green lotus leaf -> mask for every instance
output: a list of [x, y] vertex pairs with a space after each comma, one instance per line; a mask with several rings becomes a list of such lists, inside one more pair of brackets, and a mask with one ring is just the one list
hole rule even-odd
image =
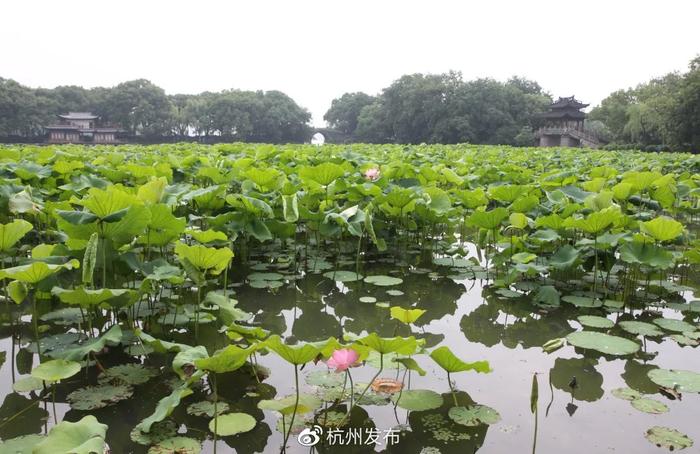
[[400, 364], [406, 368], [406, 369], [415, 371], [421, 376], [425, 376], [427, 372], [422, 368], [420, 366], [414, 359], [409, 357], [410, 358], [393, 358], [392, 361]]
[[16, 280], [11, 282], [7, 285], [7, 292], [10, 297], [16, 304], [20, 304], [24, 301], [28, 294], [28, 289], [25, 283]]
[[90, 308], [117, 298], [124, 301], [117, 306], [122, 307], [135, 303], [139, 295], [136, 291], [128, 289], [111, 289], [89, 290], [81, 286], [71, 290], [65, 289], [58, 287], [53, 287], [51, 293], [56, 296], [64, 303], [71, 305], [77, 305], [86, 308]]
[[326, 162], [315, 166], [308, 166], [302, 167], [299, 171], [299, 177], [304, 181], [312, 181], [317, 183], [322, 186], [326, 187], [337, 179], [341, 177], [345, 174], [345, 169], [339, 165], [330, 162]]
[[13, 267], [0, 270], [0, 279], [9, 278], [28, 284], [36, 284], [45, 279], [64, 269], [68, 269], [79, 268], [80, 263], [77, 259], [73, 259], [63, 264], [48, 264], [44, 262], [34, 262], [30, 264]]
[[143, 445], [152, 445], [176, 435], [177, 431], [177, 424], [172, 420], [167, 419], [153, 424], [149, 433], [142, 432], [137, 426], [133, 428], [130, 433], [130, 439], [136, 443]]
[[621, 337], [609, 335], [604, 333], [588, 331], [571, 332], [566, 338], [568, 343], [576, 347], [595, 350], [608, 355], [626, 355], [636, 353], [640, 348], [639, 344], [630, 340]]
[[211, 356], [207, 358], [197, 359], [194, 360], [194, 365], [199, 369], [215, 373], [222, 373], [231, 372], [238, 369], [245, 364], [248, 358], [258, 348], [254, 346], [244, 349], [234, 345], [230, 345], [216, 352]]
[[153, 414], [141, 421], [136, 427], [142, 432], [149, 433], [153, 424], [162, 421], [171, 414], [180, 403], [182, 398], [187, 397], [194, 392], [185, 384], [183, 384], [172, 391], [170, 395], [160, 399]]
[[501, 223], [504, 220], [509, 216], [508, 210], [502, 207], [498, 207], [488, 211], [476, 210], [468, 219], [469, 224], [478, 227], [489, 230], [495, 230]]
[[601, 300], [590, 297], [586, 297], [573, 295], [568, 295], [561, 298], [565, 302], [572, 304], [578, 307], [593, 308], [601, 307], [604, 304]]
[[358, 343], [367, 347], [381, 354], [385, 354], [395, 352], [404, 355], [411, 355], [415, 352], [418, 345], [415, 338], [412, 336], [405, 338], [401, 337], [387, 338], [383, 338], [374, 332], [362, 338], [358, 339]]
[[13, 390], [20, 393], [41, 390], [44, 388], [44, 380], [31, 376], [26, 376], [19, 379], [12, 385]]
[[[194, 403], [190, 404], [187, 408], [187, 413], [191, 415], [205, 417], [213, 418], [215, 413], [214, 407], [214, 403], [210, 401], [201, 401]], [[227, 412], [230, 406], [225, 402], [217, 402], [216, 407], [216, 414], [220, 415]]]
[[530, 188], [526, 186], [514, 184], [502, 184], [504, 185], [493, 186], [489, 188], [488, 193], [492, 199], [502, 202], [511, 203], [519, 197], [527, 194], [530, 190]]
[[125, 384], [113, 385], [104, 384], [96, 386], [88, 386], [74, 391], [67, 395], [67, 399], [73, 409], [86, 411], [98, 409], [129, 398], [133, 395], [133, 389]]
[[352, 282], [357, 281], [363, 279], [362, 275], [352, 271], [337, 270], [339, 271], [329, 271], [323, 274], [324, 277], [340, 282]]
[[107, 425], [99, 423], [97, 419], [92, 415], [88, 415], [76, 422], [63, 421], [54, 426], [43, 440], [34, 447], [32, 454], [54, 454], [59, 453], [82, 454], [102, 454], [105, 450], [106, 444], [105, 440], [107, 428]]
[[578, 316], [577, 319], [582, 325], [594, 328], [607, 329], [614, 327], [614, 322], [605, 317], [588, 315]]
[[44, 439], [44, 435], [26, 435], [13, 438], [0, 443], [0, 452], [8, 454], [32, 454], [33, 448], [37, 445]]
[[172, 363], [172, 367], [175, 373], [179, 376], [181, 380], [185, 380], [191, 376], [195, 366], [195, 361], [210, 357], [205, 346], [201, 346], [189, 347], [178, 352], [173, 359]]
[[193, 238], [200, 243], [205, 244], [214, 242], [219, 241], [228, 241], [228, 238], [224, 232], [209, 229], [204, 231], [191, 229], [189, 229], [184, 232], [189, 235]]
[[674, 260], [673, 255], [670, 251], [650, 243], [643, 243], [634, 241], [624, 244], [619, 250], [621, 259], [627, 263], [647, 265], [654, 268], [665, 269], [671, 267]]
[[573, 226], [578, 229], [590, 234], [597, 234], [602, 232], [610, 226], [615, 221], [615, 215], [620, 213], [612, 208], [607, 208], [593, 213], [592, 213], [587, 217], [583, 219], [579, 219], [574, 222]]
[[412, 411], [424, 411], [438, 408], [443, 405], [443, 397], [435, 391], [417, 389], [419, 390], [403, 390], [401, 393], [393, 394], [391, 399], [395, 404], [404, 409]]
[[693, 440], [675, 429], [659, 426], [655, 426], [647, 430], [645, 436], [650, 442], [658, 447], [662, 447], [672, 451], [685, 449], [693, 446]]
[[379, 286], [388, 286], [399, 285], [404, 281], [400, 278], [383, 275], [371, 275], [373, 276], [368, 276], [364, 278], [364, 282]]
[[685, 392], [700, 393], [700, 373], [685, 370], [663, 369], [653, 369], [646, 374], [657, 385]]
[[620, 327], [626, 331], [633, 334], [652, 337], [661, 336], [665, 334], [657, 328], [659, 327], [652, 324], [644, 322], [636, 321], [623, 321], [619, 323]]
[[197, 439], [181, 436], [170, 437], [157, 443], [149, 448], [148, 454], [199, 454], [201, 451], [201, 442]]
[[59, 210], [56, 210], [55, 213], [63, 220], [73, 225], [84, 225], [92, 223], [99, 219], [99, 217], [92, 213], [85, 211]]
[[683, 224], [669, 217], [661, 216], [650, 221], [639, 223], [640, 231], [649, 235], [657, 241], [663, 242], [666, 241], [671, 241], [682, 235], [684, 230]]
[[567, 244], [558, 249], [549, 259], [548, 264], [552, 267], [558, 270], [562, 270], [570, 268], [574, 266], [577, 261], [579, 257], [580, 251], [572, 246]]
[[529, 263], [537, 259], [537, 255], [529, 252], [521, 252], [519, 253], [513, 254], [511, 258], [513, 262], [523, 264]]
[[644, 396], [636, 390], [626, 387], [621, 388], [612, 389], [611, 394], [620, 399], [629, 401], [633, 401], [637, 399], [640, 399]]
[[343, 385], [344, 379], [344, 375], [324, 370], [316, 370], [311, 372], [307, 375], [305, 379], [307, 383], [311, 385], [332, 388], [338, 387]]
[[468, 363], [463, 361], [454, 355], [448, 346], [443, 346], [434, 350], [430, 353], [430, 357], [444, 370], [449, 373], [455, 373], [465, 371], [473, 370], [480, 373], [490, 373], [492, 370], [489, 365], [488, 361], [479, 361]]
[[[295, 408], [296, 398], [295, 394], [282, 398], [258, 401], [258, 408], [262, 410], [269, 410], [278, 412], [284, 415], [288, 415], [293, 413]], [[321, 407], [322, 401], [317, 397], [305, 394], [300, 394], [298, 405], [296, 405], [296, 413], [299, 414], [310, 413]]]
[[448, 413], [449, 418], [458, 424], [470, 427], [482, 425], [490, 425], [498, 423], [501, 419], [500, 414], [494, 409], [485, 405], [473, 405], [466, 407], [451, 407]]
[[392, 289], [388, 290], [385, 292], [390, 296], [400, 296], [404, 295], [404, 292], [400, 290]]
[[284, 344], [280, 337], [276, 335], [269, 337], [263, 345], [273, 351], [286, 361], [292, 364], [297, 365], [305, 364], [315, 359], [322, 354], [323, 348], [313, 343], [307, 343], [297, 346], [291, 346]]
[[0, 252], [6, 253], [20, 240], [29, 232], [33, 229], [32, 224], [22, 219], [18, 219], [6, 224], [0, 224]]
[[188, 262], [200, 272], [209, 272], [214, 275], [218, 275], [227, 267], [234, 255], [232, 251], [228, 248], [215, 248], [199, 245], [189, 246], [183, 243], [177, 243], [175, 246], [175, 252], [181, 262]]
[[145, 233], [141, 233], [138, 240], [140, 244], [156, 247], [165, 246], [176, 240], [185, 230], [187, 223], [184, 218], [179, 218], [173, 215], [172, 208], [164, 204], [158, 204], [147, 207], [150, 213], [150, 219], [146, 227]]
[[93, 188], [88, 191], [88, 196], [78, 202], [78, 203], [100, 218], [105, 220], [111, 215], [122, 212], [130, 207], [141, 203], [136, 196], [127, 193], [114, 186], [109, 186], [104, 190], [97, 188]]
[[103, 373], [99, 375], [98, 380], [101, 383], [107, 383], [112, 382], [117, 383], [121, 383], [133, 386], [143, 384], [149, 381], [150, 379], [159, 375], [159, 371], [152, 367], [147, 367], [141, 364], [133, 363], [108, 367]]
[[90, 353], [101, 351], [106, 345], [116, 345], [120, 343], [122, 339], [122, 332], [119, 325], [115, 325], [99, 337], [97, 338], [92, 338], [77, 346], [64, 349], [59, 352], [52, 353], [53, 356], [68, 360], [76, 361], [81, 360]]
[[215, 419], [212, 419], [209, 424], [209, 430], [221, 436], [232, 436], [240, 433], [244, 433], [250, 431], [256, 426], [257, 422], [253, 417], [245, 413], [230, 413], [219, 416]]
[[653, 323], [662, 328], [668, 331], [679, 332], [691, 332], [695, 330], [695, 326], [692, 324], [681, 320], [662, 318], [657, 318], [653, 320]]
[[668, 412], [669, 410], [668, 406], [656, 400], [648, 398], [639, 398], [631, 401], [631, 405], [636, 409], [643, 412], [653, 414], [660, 414]]
[[550, 285], [540, 286], [535, 294], [533, 298], [533, 303], [537, 303], [543, 305], [552, 307], [556, 307], [560, 305], [560, 293], [555, 287]]
[[135, 331], [137, 337], [145, 344], [150, 347], [154, 349], [154, 351], [159, 353], [178, 352], [191, 348], [189, 345], [165, 341], [155, 338], [144, 332], [139, 329]]
[[360, 302], [365, 303], [372, 304], [377, 302], [377, 299], [375, 297], [369, 296], [363, 296], [359, 298], [359, 300]]
[[63, 359], [54, 359], [40, 364], [31, 371], [31, 376], [41, 380], [54, 382], [68, 378], [78, 373], [81, 369], [80, 363], [72, 361], [68, 361]]
[[158, 204], [163, 198], [168, 182], [164, 176], [159, 178], [154, 178], [150, 181], [138, 187], [136, 195], [140, 201], [146, 204]]
[[390, 314], [392, 318], [400, 321], [405, 324], [410, 324], [415, 323], [417, 319], [421, 317], [426, 311], [422, 309], [405, 309], [397, 306], [390, 308]]

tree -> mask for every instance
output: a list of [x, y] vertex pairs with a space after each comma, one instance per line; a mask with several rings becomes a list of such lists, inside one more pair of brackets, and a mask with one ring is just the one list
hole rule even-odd
[[326, 112], [323, 118], [332, 127], [350, 136], [354, 135], [357, 128], [360, 114], [363, 108], [375, 102], [377, 98], [361, 92], [346, 93], [332, 101], [330, 109]]
[[110, 90], [98, 111], [103, 120], [112, 122], [119, 125], [131, 134], [156, 135], [168, 133], [171, 109], [170, 102], [163, 89], [144, 79], [139, 79], [122, 83]]

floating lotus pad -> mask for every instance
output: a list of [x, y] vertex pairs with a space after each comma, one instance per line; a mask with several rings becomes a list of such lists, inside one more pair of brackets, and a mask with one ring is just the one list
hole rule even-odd
[[675, 429], [659, 426], [655, 426], [647, 430], [645, 436], [650, 442], [658, 447], [668, 448], [671, 451], [685, 449], [693, 446], [693, 440], [684, 434]]
[[364, 282], [379, 286], [390, 286], [402, 284], [403, 280], [399, 278], [383, 275], [371, 275], [373, 276], [368, 276], [364, 278]]
[[387, 290], [386, 293], [387, 294], [391, 296], [400, 296], [404, 295], [404, 292], [400, 290], [399, 290], [389, 289], [391, 290]]
[[614, 322], [605, 317], [588, 315], [583, 315], [576, 318], [582, 325], [594, 328], [607, 329], [614, 327]]
[[134, 427], [130, 433], [130, 439], [136, 443], [143, 445], [152, 445], [164, 440], [175, 436], [177, 432], [177, 425], [172, 419], [167, 419], [162, 421], [154, 423], [148, 433], [142, 432], [138, 426]]
[[61, 359], [54, 359], [40, 364], [31, 371], [31, 375], [36, 378], [46, 381], [57, 381], [68, 378], [76, 374], [80, 371], [81, 367], [80, 363], [73, 361], [69, 361]]
[[636, 390], [626, 387], [621, 388], [612, 389], [611, 394], [620, 399], [631, 401], [642, 398], [644, 396]]
[[201, 442], [192, 438], [180, 436], [176, 436], [160, 441], [149, 449], [148, 454], [199, 454], [201, 451]]
[[245, 413], [230, 413], [219, 416], [217, 419], [212, 419], [209, 423], [209, 429], [214, 433], [216, 425], [216, 433], [221, 436], [232, 436], [241, 433], [247, 432], [253, 429], [257, 423], [256, 419]]
[[376, 303], [377, 299], [375, 297], [369, 296], [363, 296], [359, 298], [359, 301], [363, 303]]
[[692, 372], [692, 371], [668, 369], [653, 369], [646, 374], [657, 385], [673, 389], [677, 386], [679, 390], [685, 392], [700, 393], [700, 373]]
[[561, 300], [579, 307], [594, 308], [600, 307], [604, 304], [601, 300], [589, 297], [578, 296], [574, 295], [568, 295], [561, 298]]
[[330, 279], [340, 282], [354, 282], [363, 279], [362, 275], [352, 271], [338, 270], [340, 271], [329, 271], [324, 273], [323, 276]]
[[652, 321], [655, 322], [653, 323], [664, 329], [670, 331], [679, 332], [683, 332], [694, 331], [696, 327], [689, 323], [682, 320], [670, 319], [662, 318], [658, 318]]
[[434, 391], [430, 390], [405, 390], [400, 393], [392, 395], [392, 401], [400, 407], [407, 410], [414, 411], [424, 411], [434, 409], [440, 407], [443, 403], [443, 399], [441, 395]]
[[495, 424], [501, 420], [500, 414], [493, 408], [483, 405], [472, 405], [474, 406], [462, 407], [454, 407], [450, 408], [448, 415], [453, 421], [459, 424], [470, 427], [474, 426], [478, 426], [483, 424], [488, 425]]
[[644, 322], [638, 321], [623, 321], [619, 322], [619, 326], [626, 331], [632, 334], [645, 336], [646, 337], [653, 337], [662, 336], [665, 334], [661, 331], [660, 331], [656, 325]]
[[636, 409], [643, 412], [653, 414], [660, 414], [668, 412], [669, 408], [665, 404], [654, 399], [646, 398], [639, 398], [631, 400], [631, 405]]
[[[194, 403], [190, 404], [187, 408], [187, 413], [194, 416], [206, 417], [213, 418], [215, 413], [215, 406], [213, 402], [209, 401], [201, 401]], [[229, 410], [229, 405], [225, 402], [217, 402], [216, 407], [216, 414], [221, 415]]]
[[586, 331], [570, 333], [566, 338], [567, 342], [576, 347], [595, 350], [608, 355], [626, 355], [636, 353], [640, 348], [639, 344], [627, 339], [598, 332]]
[[305, 381], [311, 385], [332, 388], [339, 386], [342, 386], [346, 375], [333, 372], [329, 372], [325, 370], [317, 370], [311, 372], [306, 376]]
[[145, 367], [143, 364], [125, 364], [111, 367], [107, 369], [99, 376], [98, 381], [101, 383], [113, 381], [120, 382], [131, 385], [139, 385], [145, 383], [154, 377], [158, 375], [158, 370], [153, 368]]
[[34, 447], [43, 440], [44, 436], [42, 435], [25, 435], [10, 439], [0, 443], [0, 452], [10, 454], [31, 454]]
[[74, 391], [67, 395], [67, 399], [70, 403], [72, 409], [86, 411], [98, 409], [129, 398], [133, 395], [133, 389], [126, 385], [101, 385], [97, 386], [88, 386]]

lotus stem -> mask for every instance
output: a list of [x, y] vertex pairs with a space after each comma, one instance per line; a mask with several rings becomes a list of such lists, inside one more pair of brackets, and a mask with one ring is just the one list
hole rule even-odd
[[[289, 428], [287, 429], [283, 443], [282, 451], [286, 453], [286, 446], [293, 427], [294, 422], [296, 414], [298, 409], [298, 405], [300, 396], [299, 389], [298, 367], [295, 363], [294, 367], [295, 377], [295, 406], [290, 421]], [[282, 416], [284, 420], [284, 415], [282, 415]]]
[[362, 399], [372, 384], [379, 376], [383, 370], [383, 353], [380, 353], [380, 367], [378, 371], [367, 385], [363, 391], [360, 395], [355, 401], [354, 405], [348, 410], [348, 412], [339, 425], [342, 425], [346, 420], [351, 413], [353, 409]]
[[218, 420], [218, 411], [217, 407], [218, 401], [218, 394], [216, 380], [216, 374], [212, 372], [210, 376], [212, 383], [212, 387], [214, 398], [214, 438], [213, 443], [214, 441], [213, 453], [216, 454], [217, 450], [217, 442]]
[[455, 407], [459, 406], [455, 391], [452, 384], [450, 372], [447, 372], [447, 375], [448, 383], [453, 399], [453, 400]]

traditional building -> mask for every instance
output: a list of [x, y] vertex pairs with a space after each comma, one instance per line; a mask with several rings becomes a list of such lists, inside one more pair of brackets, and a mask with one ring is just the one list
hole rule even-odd
[[564, 147], [590, 147], [595, 148], [600, 145], [597, 137], [584, 129], [586, 114], [580, 110], [589, 105], [581, 103], [572, 96], [570, 97], [561, 97], [555, 102], [549, 106], [549, 111], [539, 116], [544, 122], [543, 126], [537, 131], [536, 135], [539, 140], [539, 147], [545, 147], [559, 146]]
[[109, 144], [118, 142], [116, 136], [118, 129], [111, 127], [97, 127], [99, 117], [89, 112], [69, 112], [68, 114], [58, 115], [60, 119], [57, 124], [51, 125], [45, 127], [49, 134], [48, 139], [48, 143], [58, 143]]

